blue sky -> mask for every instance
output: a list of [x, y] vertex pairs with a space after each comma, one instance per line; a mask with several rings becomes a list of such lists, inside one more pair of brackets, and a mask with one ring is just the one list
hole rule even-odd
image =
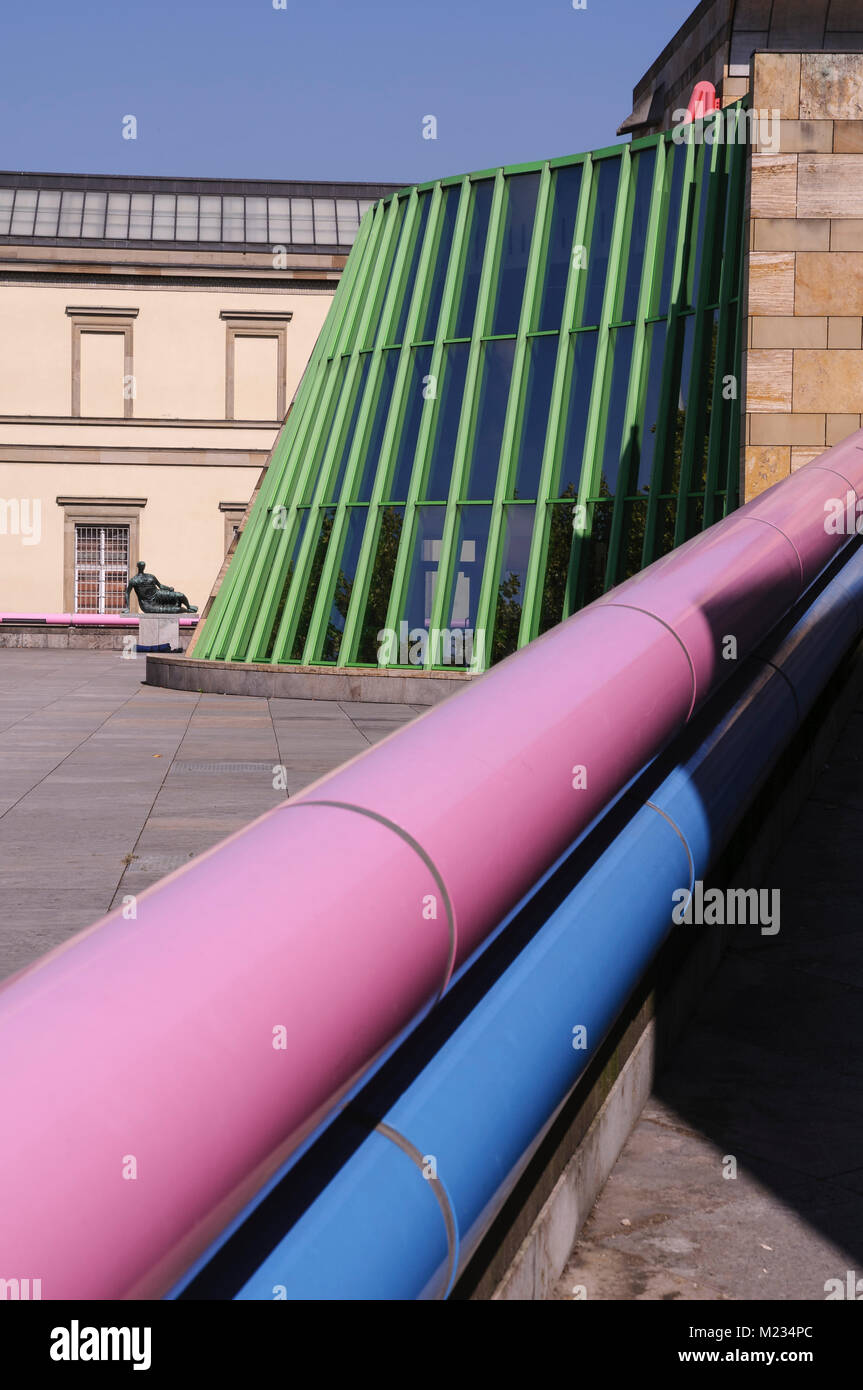
[[[4, 55], [0, 102], [0, 168], [15, 170], [410, 182], [502, 164], [570, 153], [614, 143], [616, 126], [630, 112], [632, 87], [692, 10], [697, 0], [588, 0], [584, 11], [565, 0], [286, 0], [284, 9], [274, 9], [272, 0], [7, 0], [0, 13], [0, 50]], [[430, 114], [437, 119], [437, 140], [422, 139], [422, 118]], [[122, 139], [123, 116], [137, 119], [137, 140]]]

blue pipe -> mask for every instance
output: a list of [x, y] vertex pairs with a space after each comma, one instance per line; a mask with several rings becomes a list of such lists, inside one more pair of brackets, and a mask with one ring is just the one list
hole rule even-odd
[[410, 1299], [446, 1297], [670, 930], [673, 893], [702, 879], [863, 624], [863, 551], [858, 549], [809, 605], [780, 627], [661, 762], [662, 771], [630, 793], [641, 801], [625, 826], [391, 1105], [381, 1104], [383, 1081], [375, 1077], [345, 1117], [345, 1124], [366, 1127], [319, 1194], [256, 1265], [234, 1296], [240, 1299]]

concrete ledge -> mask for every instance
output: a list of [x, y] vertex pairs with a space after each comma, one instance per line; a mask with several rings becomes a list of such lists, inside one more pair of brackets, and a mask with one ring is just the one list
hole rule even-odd
[[[661, 1070], [723, 956], [735, 928], [704, 928], [695, 940], [672, 935], [632, 995], [613, 1030], [562, 1109], [453, 1292], [454, 1299], [533, 1301], [549, 1298], [566, 1265], [581, 1230], [651, 1092], [654, 1076]], [[761, 886], [863, 691], [863, 641], [858, 641], [847, 654], [816, 705], [744, 817], [726, 851], [706, 881], [707, 886]]]
[[651, 1021], [641, 1035], [611, 1091], [542, 1208], [534, 1226], [520, 1249], [509, 1271], [491, 1298], [500, 1301], [535, 1301], [548, 1299], [566, 1264], [580, 1232], [651, 1092], [655, 1067], [656, 1025]]
[[153, 686], [205, 693], [252, 696], [262, 698], [288, 698], [423, 705], [435, 705], [463, 688], [475, 677], [466, 672], [418, 671], [354, 668], [277, 666], [267, 663], [247, 663], [200, 660], [186, 656], [148, 654], [146, 658], [146, 683]]
[[[96, 650], [124, 650], [124, 639], [132, 636], [137, 645], [139, 629], [137, 615], [126, 625], [116, 624], [103, 626], [96, 624], [81, 625], [29, 622], [20, 624], [7, 620], [0, 623], [0, 648]], [[185, 651], [194, 633], [195, 628], [180, 626], [179, 645]]]

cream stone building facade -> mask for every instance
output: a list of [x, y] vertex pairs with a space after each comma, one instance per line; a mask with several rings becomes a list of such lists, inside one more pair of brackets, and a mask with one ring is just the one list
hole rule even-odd
[[118, 612], [127, 578], [139, 558], [159, 577], [203, 608], [316, 340], [364, 210], [392, 186], [276, 183], [0, 173], [0, 613]]

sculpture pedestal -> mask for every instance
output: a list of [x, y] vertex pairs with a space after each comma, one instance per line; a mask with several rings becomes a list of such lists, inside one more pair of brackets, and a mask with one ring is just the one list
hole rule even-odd
[[180, 648], [179, 627], [179, 615], [141, 614], [139, 620], [137, 651], [142, 652], [165, 649], [166, 645], [169, 651], [175, 652]]

